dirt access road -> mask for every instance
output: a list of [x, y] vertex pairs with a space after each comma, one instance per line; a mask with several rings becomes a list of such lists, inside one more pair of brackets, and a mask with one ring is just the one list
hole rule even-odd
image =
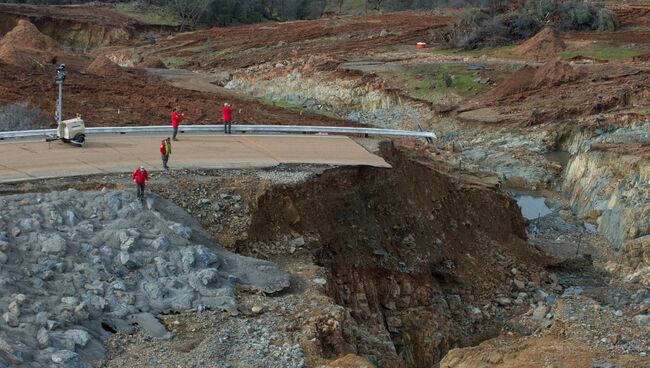
[[[297, 163], [332, 165], [361, 165], [379, 167], [391, 167], [381, 158], [372, 154], [348, 137], [328, 136], [267, 135], [263, 136], [241, 135], [224, 136], [188, 135], [173, 144], [173, 152], [169, 164], [171, 168], [203, 168], [207, 169], [228, 168], [258, 168]], [[56, 177], [129, 172], [141, 164], [151, 171], [161, 170], [161, 161], [159, 151], [159, 138], [147, 135], [129, 136], [107, 136], [92, 136], [84, 148], [79, 148], [59, 142], [47, 143], [35, 140], [23, 141], [8, 141], [0, 144], [0, 182], [7, 182]]]

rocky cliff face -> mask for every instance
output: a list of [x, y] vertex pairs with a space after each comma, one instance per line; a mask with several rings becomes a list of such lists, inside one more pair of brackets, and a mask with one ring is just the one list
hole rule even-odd
[[396, 92], [385, 88], [385, 82], [371, 76], [352, 75], [340, 70], [323, 70], [322, 64], [326, 61], [311, 57], [304, 60], [273, 64], [263, 64], [232, 75], [232, 79], [226, 84], [226, 88], [239, 90], [253, 96], [277, 103], [283, 103], [338, 116], [338, 117], [368, 125], [384, 128], [405, 129], [417, 129], [416, 122], [424, 123], [433, 113], [422, 103], [402, 97]]
[[598, 224], [598, 231], [605, 235], [622, 253], [623, 263], [619, 266], [612, 265], [612, 271], [623, 271], [630, 276], [632, 280], [640, 281], [647, 285], [650, 281], [650, 124], [647, 121], [623, 127], [598, 129], [592, 133], [582, 133], [570, 147], [576, 154], [570, 161], [564, 175], [563, 189], [569, 197], [573, 209], [580, 215]]

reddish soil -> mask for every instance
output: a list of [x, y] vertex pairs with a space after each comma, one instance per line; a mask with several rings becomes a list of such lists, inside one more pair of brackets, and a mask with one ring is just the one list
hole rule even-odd
[[[272, 61], [281, 61], [291, 57], [319, 54], [326, 54], [330, 57], [351, 58], [382, 46], [409, 43], [414, 43], [426, 35], [429, 30], [446, 26], [452, 18], [414, 12], [396, 13], [358, 17], [277, 23], [269, 23], [223, 28], [217, 28], [180, 35], [169, 40], [164, 40], [142, 50], [146, 53], [152, 53], [162, 59], [173, 56], [189, 58], [188, 66], [203, 68], [241, 68]], [[382, 30], [390, 31], [387, 36], [379, 37]]]
[[137, 67], [142, 68], [149, 68], [166, 69], [167, 67], [161, 59], [154, 57], [149, 57], [147, 58], [146, 58], [141, 62], [137, 64]]
[[535, 60], [545, 60], [555, 55], [559, 52], [565, 50], [566, 46], [557, 32], [551, 28], [547, 27], [531, 38], [516, 48], [516, 52], [526, 58], [531, 58]]
[[76, 55], [64, 51], [57, 41], [42, 33], [31, 23], [25, 20], [20, 20], [17, 25], [0, 40], [0, 61], [29, 70], [47, 70], [52, 69], [59, 63], [65, 63], [69, 69], [79, 71], [85, 68], [88, 63], [87, 57], [80, 55]]
[[602, 113], [609, 113], [613, 119], [626, 120], [622, 117], [616, 117], [617, 111], [625, 112], [625, 116], [632, 118], [638, 115], [635, 111], [642, 111], [650, 106], [650, 79], [647, 68], [638, 65], [611, 63], [587, 66], [574, 66], [572, 73], [564, 62], [552, 61], [543, 67], [547, 72], [531, 67], [526, 67], [507, 80], [500, 84], [490, 93], [474, 97], [466, 102], [467, 108], [462, 108], [457, 111], [464, 114], [476, 110], [491, 110], [495, 115], [495, 120], [504, 123], [534, 125], [546, 122], [569, 122], [574, 118], [590, 116]]
[[[319, 125], [353, 125], [353, 123], [328, 118], [323, 116], [299, 113], [224, 94], [192, 91], [173, 87], [156, 78], [136, 70], [126, 70], [119, 76], [104, 77], [70, 71], [65, 83], [64, 108], [64, 116], [73, 116], [78, 112], [89, 126], [148, 125], [166, 124], [169, 119], [169, 112], [173, 106], [179, 106], [187, 114], [186, 119], [187, 124], [198, 124], [219, 123], [221, 119], [220, 107], [226, 101], [230, 101], [236, 106], [235, 121], [239, 123], [254, 124]], [[52, 82], [52, 75], [27, 71], [21, 68], [0, 63], [0, 106], [18, 102], [27, 102], [41, 109], [46, 114], [54, 116], [56, 97], [56, 89]]]
[[96, 5], [72, 5], [50, 6], [44, 6], [21, 4], [0, 4], [0, 15], [14, 15], [23, 18], [47, 18], [83, 22], [106, 25], [112, 25], [127, 26], [137, 24], [136, 20], [120, 13], [108, 6]]
[[177, 30], [178, 27], [144, 24], [115, 10], [110, 6], [98, 4], [88, 5], [42, 6], [19, 4], [0, 4], [0, 36], [10, 31], [21, 20], [28, 20], [44, 33], [62, 43], [69, 40], [74, 40], [70, 45], [81, 49], [88, 47], [103, 46], [119, 40], [128, 40], [143, 32], [169, 33]]
[[497, 98], [501, 98], [511, 96], [517, 93], [548, 87], [555, 87], [567, 83], [575, 81], [577, 76], [571, 65], [559, 59], [555, 59], [546, 63], [540, 68], [527, 65], [512, 76], [497, 86], [492, 94]]
[[53, 39], [39, 32], [37, 28], [29, 22], [24, 20], [20, 20], [17, 25], [0, 40], [0, 60], [6, 63], [27, 68], [36, 65], [41, 65], [53, 64], [56, 60], [56, 55], [63, 52], [60, 45]]
[[33, 24], [25, 20], [20, 20], [16, 26], [1, 39], [0, 44], [8, 43], [15, 47], [31, 48], [54, 53], [60, 51], [61, 47], [54, 39], [41, 33]]
[[105, 56], [98, 56], [88, 67], [86, 71], [91, 74], [102, 76], [111, 76], [113, 77], [122, 75], [124, 72], [122, 68], [118, 65], [113, 62]]
[[607, 7], [616, 14], [622, 26], [627, 26], [650, 25], [650, 4], [612, 4]]

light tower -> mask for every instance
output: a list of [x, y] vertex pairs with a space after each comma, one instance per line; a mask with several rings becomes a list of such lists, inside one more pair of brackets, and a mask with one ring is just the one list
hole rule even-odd
[[62, 64], [57, 68], [54, 82], [58, 85], [58, 94], [57, 107], [55, 115], [55, 119], [59, 125], [62, 121], [62, 106], [63, 84], [67, 74], [65, 64]]

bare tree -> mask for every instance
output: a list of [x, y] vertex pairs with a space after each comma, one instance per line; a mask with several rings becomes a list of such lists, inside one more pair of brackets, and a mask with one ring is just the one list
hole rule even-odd
[[38, 109], [30, 106], [26, 103], [15, 103], [17, 104], [8, 105], [0, 108], [0, 131], [28, 130], [33, 129], [39, 129], [45, 127], [51, 120]]
[[211, 0], [168, 0], [167, 4], [170, 9], [182, 19], [182, 22], [180, 27], [181, 31], [188, 25], [195, 26], [208, 9]]

